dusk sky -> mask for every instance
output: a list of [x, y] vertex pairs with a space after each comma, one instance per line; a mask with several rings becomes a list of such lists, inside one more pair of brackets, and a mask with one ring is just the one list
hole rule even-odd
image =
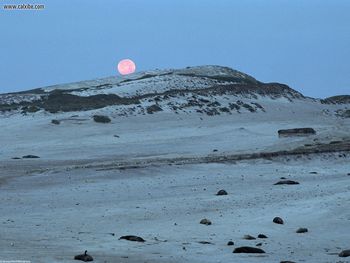
[[[129, 58], [136, 62], [137, 71], [213, 64], [231, 67], [251, 75], [260, 81], [284, 83], [308, 96], [323, 97], [341, 94], [350, 94], [350, 0], [240, 0], [195, 0], [71, 0], [49, 1], [45, 0], [29, 1], [0, 0], [0, 93], [31, 89], [50, 85], [117, 75], [117, 62], [124, 58]], [[45, 4], [45, 9], [39, 11], [17, 10], [4, 10], [4, 4], [24, 4]]]

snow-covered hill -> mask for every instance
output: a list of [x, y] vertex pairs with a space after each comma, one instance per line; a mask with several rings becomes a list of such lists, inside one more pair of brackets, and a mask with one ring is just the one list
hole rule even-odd
[[211, 115], [217, 115], [221, 113], [248, 111], [253, 112], [265, 110], [259, 103], [260, 98], [281, 99], [292, 101], [296, 99], [306, 99], [303, 95], [285, 85], [276, 83], [261, 83], [250, 76], [229, 68], [217, 66], [202, 66], [176, 70], [157, 70], [137, 73], [126, 77], [114, 77], [61, 85], [57, 85], [24, 92], [0, 95], [0, 111], [13, 111], [34, 112], [42, 109], [53, 113], [73, 111], [80, 111], [89, 110], [112, 106], [122, 114], [140, 114], [147, 112], [147, 106], [158, 105], [154, 109], [159, 111], [186, 112], [196, 112]]
[[[54, 86], [18, 93], [0, 95], [0, 199], [2, 203], [0, 217], [0, 260], [24, 259], [34, 262], [73, 262], [73, 256], [88, 250], [96, 262], [210, 263], [215, 262], [280, 262], [287, 259], [296, 262], [339, 262], [338, 252], [348, 248], [349, 219], [350, 131], [349, 104], [344, 97], [324, 101], [306, 97], [285, 85], [276, 83], [262, 83], [245, 74], [228, 68], [216, 66], [204, 66], [177, 70], [159, 70], [143, 72], [125, 77], [115, 77]], [[317, 133], [306, 136], [279, 137], [277, 131], [282, 128], [311, 127]], [[231, 253], [238, 246], [261, 247], [266, 253], [258, 256]], [[117, 240], [121, 235], [139, 235], [147, 241], [142, 243]], [[299, 181], [297, 185], [273, 185], [282, 178]], [[266, 234], [268, 239], [245, 240], [246, 235]], [[273, 224], [272, 218], [280, 215], [285, 221], [284, 225]], [[228, 196], [215, 196], [216, 192], [222, 188], [228, 192]], [[294, 233], [300, 227], [306, 227], [310, 232], [302, 234]], [[213, 225], [205, 226], [199, 223], [204, 218], [211, 220]], [[107, 123], [95, 122], [96, 114], [103, 120], [110, 119]], [[227, 246], [227, 242], [233, 240], [235, 246]]]

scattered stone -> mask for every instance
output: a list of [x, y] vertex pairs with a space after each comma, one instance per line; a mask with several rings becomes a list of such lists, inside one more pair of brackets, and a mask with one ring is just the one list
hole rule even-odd
[[221, 189], [223, 190], [219, 190], [216, 195], [220, 196], [223, 195], [227, 195], [228, 194], [225, 190]]
[[279, 263], [296, 263], [293, 261], [282, 261]]
[[85, 250], [84, 254], [76, 255], [74, 258], [74, 260], [78, 260], [86, 262], [94, 261], [93, 260], [92, 256], [91, 256], [87, 254], [87, 250]]
[[200, 224], [209, 225], [213, 224], [212, 223], [210, 220], [206, 219], [202, 219], [200, 222]]
[[100, 115], [94, 115], [93, 118], [94, 121], [98, 123], [110, 123], [111, 121], [111, 120], [108, 116]]
[[304, 233], [308, 232], [308, 229], [306, 228], [300, 228], [296, 230], [296, 233]]
[[53, 119], [52, 121], [51, 119], [51, 123], [57, 125], [61, 124], [60, 123], [60, 121], [58, 120]]
[[279, 224], [284, 224], [284, 223], [283, 219], [279, 217], [275, 217], [273, 220], [274, 223]]
[[233, 253], [265, 253], [265, 251], [259, 248], [254, 247], [250, 247], [244, 246], [243, 247], [239, 247], [234, 249]]
[[291, 180], [284, 180], [280, 181], [274, 184], [275, 185], [295, 185], [299, 184], [299, 182]]
[[319, 174], [317, 172], [313, 171], [311, 172], [309, 173], [311, 174]]
[[128, 236], [123, 236], [119, 238], [119, 240], [123, 240], [122, 239], [130, 241], [140, 242], [144, 242], [146, 241], [142, 238], [138, 236], [130, 235], [126, 235]]
[[255, 240], [256, 238], [250, 235], [244, 235], [243, 239], [250, 240]]
[[234, 242], [233, 241], [229, 241], [227, 244], [227, 246], [233, 246], [234, 244]]
[[350, 255], [350, 249], [346, 250], [343, 250], [343, 251], [339, 253], [339, 257], [349, 257]]
[[259, 238], [264, 239], [269, 238], [267, 236], [263, 234], [259, 234], [258, 237]]
[[20, 157], [12, 157], [11, 159], [15, 160], [22, 159]]
[[214, 149], [213, 152], [218, 152], [218, 150], [216, 149]]
[[282, 180], [288, 179], [285, 177], [280, 177], [281, 181]]
[[262, 243], [257, 243], [256, 246], [262, 246]]
[[24, 155], [26, 156], [22, 156], [22, 158], [26, 159], [30, 159], [41, 158], [39, 156], [33, 155]]

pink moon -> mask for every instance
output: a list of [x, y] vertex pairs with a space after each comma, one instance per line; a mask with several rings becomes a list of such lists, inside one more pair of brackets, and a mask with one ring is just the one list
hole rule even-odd
[[136, 68], [136, 66], [134, 62], [130, 59], [122, 59], [118, 64], [118, 70], [121, 75], [127, 75], [135, 72]]

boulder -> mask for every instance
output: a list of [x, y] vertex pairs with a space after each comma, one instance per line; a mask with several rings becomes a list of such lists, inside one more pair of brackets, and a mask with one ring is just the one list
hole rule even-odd
[[223, 195], [227, 195], [228, 194], [225, 190], [221, 189], [223, 190], [219, 190], [216, 195], [220, 196]]
[[265, 251], [259, 248], [254, 247], [242, 246], [244, 247], [239, 247], [235, 249], [234, 249], [233, 253], [265, 253]]
[[279, 217], [275, 217], [273, 220], [274, 223], [279, 224], [284, 224], [284, 223], [283, 219]]
[[74, 260], [78, 260], [86, 262], [94, 261], [93, 260], [92, 256], [88, 255], [86, 250], [84, 253], [85, 254], [76, 255], [74, 258]]
[[255, 240], [256, 238], [250, 235], [245, 235], [244, 234], [243, 239], [250, 240]]
[[200, 224], [209, 225], [213, 224], [212, 223], [210, 220], [206, 219], [202, 219], [200, 222]]
[[273, 185], [295, 185], [299, 184], [299, 182], [291, 180], [283, 180], [279, 181]]
[[33, 155], [24, 155], [26, 156], [22, 156], [22, 158], [26, 159], [30, 159], [41, 158], [39, 156]]
[[146, 241], [142, 238], [138, 236], [130, 235], [125, 235], [127, 236], [122, 236], [118, 239], [121, 240], [125, 239], [123, 240], [125, 240], [137, 242], [144, 242]]
[[304, 233], [308, 232], [308, 229], [306, 228], [300, 228], [296, 230], [296, 233]]
[[350, 255], [350, 249], [346, 250], [343, 250], [343, 251], [339, 253], [339, 257], [349, 257]]

